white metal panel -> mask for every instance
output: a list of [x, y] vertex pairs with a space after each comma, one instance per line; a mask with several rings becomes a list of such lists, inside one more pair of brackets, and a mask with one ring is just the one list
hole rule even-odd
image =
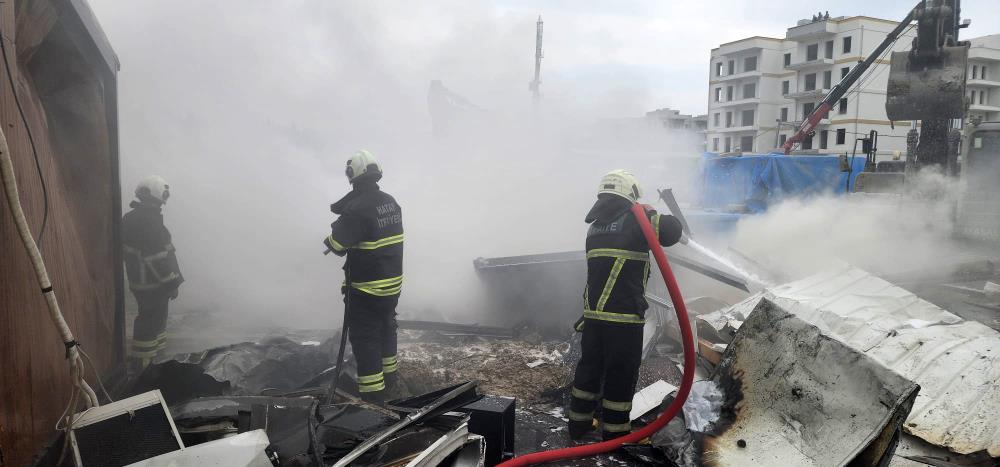
[[155, 457], [126, 466], [129, 467], [272, 467], [272, 463], [268, 458], [265, 450], [270, 443], [264, 430], [254, 430], [230, 437], [204, 443]]
[[697, 318], [720, 331], [727, 324], [738, 327], [763, 296], [920, 385], [921, 390], [904, 427], [906, 431], [934, 444], [965, 454], [986, 450], [994, 457], [1000, 457], [1000, 401], [1000, 333], [979, 323], [967, 322], [897, 286], [852, 266], [841, 264], [822, 273], [768, 289], [724, 310]]

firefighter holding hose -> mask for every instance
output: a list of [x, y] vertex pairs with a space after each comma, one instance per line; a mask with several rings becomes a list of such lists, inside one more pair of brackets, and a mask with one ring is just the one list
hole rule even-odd
[[357, 364], [358, 390], [363, 400], [379, 404], [385, 401], [386, 390], [393, 391], [398, 382], [397, 357], [396, 309], [402, 288], [403, 232], [401, 209], [392, 196], [380, 190], [377, 182], [382, 178], [382, 169], [370, 151], [360, 150], [347, 161], [346, 174], [353, 190], [331, 206], [331, 211], [340, 216], [331, 226], [332, 232], [322, 243], [335, 254], [347, 257], [344, 268], [346, 280], [344, 287], [346, 309], [345, 324]]
[[[584, 293], [585, 308], [583, 316], [575, 328], [582, 333], [582, 356], [576, 368], [569, 414], [569, 433], [572, 439], [579, 439], [594, 428], [594, 410], [601, 404], [604, 439], [614, 439], [631, 431], [629, 415], [641, 360], [644, 317], [648, 304], [644, 295], [650, 272], [649, 246], [631, 208], [642, 196], [641, 187], [633, 175], [625, 170], [615, 170], [606, 174], [600, 181], [597, 200], [584, 220], [589, 226], [586, 239], [588, 275]], [[682, 223], [673, 216], [659, 214], [646, 205], [646, 214], [661, 245], [670, 246], [682, 240]]]

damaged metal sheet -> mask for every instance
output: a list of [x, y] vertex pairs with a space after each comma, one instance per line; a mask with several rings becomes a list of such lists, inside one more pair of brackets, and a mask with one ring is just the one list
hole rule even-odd
[[701, 441], [700, 455], [702, 464], [713, 466], [789, 465], [804, 466], [879, 465], [891, 456], [902, 424], [919, 390], [918, 386], [767, 299], [762, 299], [727, 350], [712, 380], [725, 391], [725, 399], [720, 418]]
[[724, 342], [731, 339], [731, 329], [737, 329], [762, 298], [766, 298], [835, 335], [854, 347], [865, 351], [875, 346], [894, 331], [962, 322], [961, 318], [921, 299], [912, 293], [858, 268], [845, 264], [841, 264], [825, 271], [803, 279], [767, 289], [723, 310], [698, 317], [700, 336], [714, 335]]
[[711, 329], [717, 342], [729, 342], [730, 334], [762, 299], [770, 300], [918, 384], [922, 387], [904, 429], [909, 433], [958, 453], [967, 454], [985, 450], [995, 457], [1000, 457], [1000, 419], [994, 415], [1000, 412], [1000, 341], [1000, 333], [976, 322], [967, 322], [903, 289], [851, 266], [841, 265], [829, 271], [767, 290], [720, 312], [698, 317], [699, 335], [706, 337]]
[[467, 442], [457, 454], [454, 459], [451, 467], [483, 467], [486, 463], [486, 450], [487, 446], [484, 437], [477, 435], [469, 435]]
[[[259, 429], [265, 431], [270, 441], [270, 447], [281, 461], [281, 465], [310, 465], [318, 461], [315, 438], [316, 426], [315, 412], [318, 401], [309, 397], [290, 398], [258, 396], [237, 396], [197, 399], [171, 407], [171, 412], [178, 430], [187, 442], [196, 436], [199, 441], [210, 440], [230, 434], [233, 430], [242, 433]], [[215, 431], [205, 430], [205, 426], [217, 429]]]
[[436, 467], [462, 448], [469, 441], [469, 433], [467, 423], [463, 423], [458, 427], [446, 433], [436, 440], [416, 456], [413, 460], [406, 464], [406, 467]]
[[[448, 392], [433, 399], [419, 409], [406, 415], [403, 419], [369, 438], [337, 461], [333, 467], [342, 467], [346, 466], [363, 455], [370, 449], [385, 441], [398, 432], [409, 426], [444, 410], [457, 400], [464, 402], [469, 393], [475, 394], [477, 384], [473, 381], [451, 388]], [[463, 402], [457, 405], [464, 405]]]
[[919, 384], [923, 387], [905, 426], [906, 431], [936, 445], [944, 446], [955, 452], [966, 454], [987, 450], [992, 457], [1000, 457], [1000, 385], [1000, 333], [977, 322], [966, 322], [954, 325], [901, 330], [865, 353]]
[[304, 345], [285, 338], [271, 338], [261, 342], [245, 342], [211, 349], [201, 352], [175, 355], [171, 360], [151, 365], [139, 376], [131, 389], [131, 393], [139, 393], [146, 389], [159, 388], [169, 404], [173, 404], [197, 397], [231, 394], [256, 395], [268, 390], [287, 391], [299, 389], [331, 365], [329, 347], [325, 345]]
[[193, 467], [216, 466], [249, 467], [272, 467], [273, 463], [267, 452], [270, 441], [263, 430], [254, 430], [229, 437], [196, 445], [131, 464], [127, 467]]

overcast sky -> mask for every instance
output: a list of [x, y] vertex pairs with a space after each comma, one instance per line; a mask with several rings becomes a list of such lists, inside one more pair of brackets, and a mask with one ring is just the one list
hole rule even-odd
[[[533, 66], [534, 20], [540, 14], [545, 21], [545, 56], [543, 64], [543, 93], [554, 103], [570, 103], [618, 117], [665, 106], [691, 113], [704, 113], [706, 108], [707, 64], [710, 50], [722, 43], [754, 35], [782, 37], [787, 28], [821, 10], [837, 15], [863, 15], [900, 20], [915, 2], [911, 0], [852, 0], [808, 2], [789, 0], [662, 1], [658, 0], [588, 1], [566, 0], [505, 0], [489, 2], [471, 0], [340, 2], [336, 1], [228, 2], [229, 8], [206, 7], [199, 2], [91, 0], [115, 47], [124, 48], [121, 22], [139, 24], [163, 46], [171, 44], [170, 32], [213, 28], [213, 13], [225, 14], [237, 22], [242, 17], [258, 17], [261, 23], [243, 22], [245, 34], [271, 35], [273, 47], [308, 45], [315, 64], [316, 75], [298, 78], [323, 79], [322, 69], [337, 59], [338, 49], [353, 44], [358, 62], [342, 61], [339, 66], [363, 68], [385, 59], [395, 72], [407, 73], [422, 91], [428, 79], [436, 78], [483, 106], [504, 106], [512, 95], [526, 97]], [[964, 0], [962, 16], [972, 19], [972, 27], [962, 32], [965, 38], [1000, 32], [1000, 19], [996, 0]], [[329, 28], [350, 28], [352, 43], [324, 44], [323, 39], [344, 38]], [[133, 64], [123, 60], [123, 73], [135, 70]], [[181, 13], [159, 16], [165, 8]], [[256, 9], [266, 13], [265, 18], [246, 10]], [[289, 37], [302, 42], [289, 44]]]

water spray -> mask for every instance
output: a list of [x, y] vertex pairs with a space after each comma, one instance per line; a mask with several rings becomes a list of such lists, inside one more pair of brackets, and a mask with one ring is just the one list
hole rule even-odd
[[678, 219], [681, 223], [683, 228], [683, 234], [680, 242], [686, 245], [721, 264], [734, 272], [746, 281], [765, 286], [773, 285], [768, 281], [764, 280], [754, 274], [739, 266], [724, 256], [715, 252], [696, 241], [692, 238], [689, 226], [670, 188], [662, 190], [657, 190], [660, 198], [668, 207], [672, 215]]

